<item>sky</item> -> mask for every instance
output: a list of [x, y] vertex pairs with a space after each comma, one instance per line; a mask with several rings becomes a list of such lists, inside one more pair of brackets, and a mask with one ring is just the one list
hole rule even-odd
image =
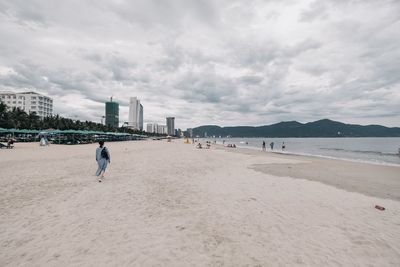
[[309, 122], [325, 118], [355, 124], [379, 124], [387, 126], [400, 126], [400, 1], [396, 0], [265, 0], [261, 1], [211, 0], [132, 0], [67, 0], [63, 1], [43, 0], [0, 0], [0, 90], [23, 91], [36, 91], [54, 98], [54, 111], [62, 116], [100, 122], [104, 112], [104, 102], [111, 97], [120, 104], [120, 122], [128, 121], [128, 109], [129, 97], [137, 96], [144, 105], [144, 123], [165, 123], [165, 116], [175, 116], [176, 126], [183, 129], [210, 124], [224, 126], [247, 125], [264, 125], [285, 121]]

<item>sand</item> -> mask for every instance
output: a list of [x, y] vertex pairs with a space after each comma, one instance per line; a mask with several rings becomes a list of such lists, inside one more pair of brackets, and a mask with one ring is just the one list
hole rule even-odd
[[[198, 150], [180, 140], [175, 142], [152, 141], [108, 143], [112, 159], [105, 181], [99, 184], [93, 175], [96, 169], [94, 158], [95, 145], [66, 146], [56, 145], [44, 148], [34, 144], [17, 144], [14, 150], [0, 150], [0, 266], [233, 266], [400, 266], [400, 203], [395, 196], [382, 198], [364, 190], [345, 190], [319, 182], [330, 175], [323, 166], [310, 159], [287, 156], [274, 156], [257, 153], [231, 153], [222, 149]], [[318, 169], [309, 178], [304, 171], [296, 177], [309, 179], [293, 179], [281, 171], [272, 174], [264, 169], [266, 164], [275, 168], [308, 164]], [[365, 169], [335, 161], [336, 167], [346, 174], [346, 168], [357, 168], [361, 172], [375, 168], [369, 165]], [[377, 167], [382, 176], [391, 180], [387, 167]], [[381, 212], [373, 207], [377, 204], [387, 209]], [[374, 183], [370, 187], [380, 187], [383, 183]], [[394, 186], [398, 186], [400, 181], [393, 179]], [[364, 181], [370, 184], [372, 178]]]
[[256, 170], [279, 176], [286, 176], [322, 182], [345, 190], [362, 193], [372, 196], [383, 198], [388, 198], [400, 201], [400, 168], [393, 166], [383, 166], [353, 162], [313, 158], [309, 158], [300, 163], [294, 164], [263, 164], [251, 166]]
[[[249, 167], [254, 170], [282, 177], [290, 177], [317, 181], [349, 191], [356, 192], [376, 197], [387, 198], [400, 201], [400, 166], [371, 164], [352, 161], [330, 159], [307, 156], [302, 156], [290, 154], [285, 154], [281, 152], [273, 153], [247, 149], [232, 149], [217, 145], [218, 149], [222, 148], [230, 152], [236, 152], [251, 155], [265, 156], [267, 160], [262, 164], [255, 164]], [[292, 162], [285, 162], [275, 163], [269, 158], [289, 159], [293, 159]]]

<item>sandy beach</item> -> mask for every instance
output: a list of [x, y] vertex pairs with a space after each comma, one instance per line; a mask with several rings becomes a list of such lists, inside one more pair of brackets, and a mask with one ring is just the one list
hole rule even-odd
[[283, 162], [276, 163], [268, 161], [262, 164], [255, 164], [250, 167], [255, 170], [277, 176], [297, 178], [321, 182], [347, 191], [356, 192], [376, 197], [387, 198], [400, 201], [400, 166], [370, 164], [353, 161], [329, 159], [318, 157], [293, 155], [280, 152], [268, 153], [241, 148], [233, 150], [229, 148], [225, 148], [221, 145], [216, 148], [249, 155], [254, 155], [265, 156], [283, 159], [295, 159], [295, 161]]
[[[41, 148], [37, 143], [17, 143], [14, 150], [0, 150], [0, 266], [294, 266], [400, 266], [400, 167], [372, 165], [350, 162], [213, 147], [209, 149], [195, 149], [193, 145], [183, 144], [183, 140], [176, 140], [170, 143], [163, 141], [142, 141], [106, 143], [112, 155], [105, 182], [98, 183], [94, 174], [96, 170], [95, 153], [96, 144], [73, 146], [53, 145]], [[374, 205], [384, 206], [386, 211], [375, 210]]]

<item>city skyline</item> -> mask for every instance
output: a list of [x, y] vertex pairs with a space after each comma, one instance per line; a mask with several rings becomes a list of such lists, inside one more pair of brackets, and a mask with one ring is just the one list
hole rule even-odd
[[99, 122], [108, 96], [113, 95], [120, 105], [120, 121], [125, 121], [129, 113], [129, 99], [125, 96], [136, 95], [146, 104], [144, 123], [153, 122], [162, 124], [165, 117], [172, 116], [179, 118], [177, 128], [183, 129], [209, 124], [224, 126], [247, 125], [266, 125], [282, 121], [308, 122], [326, 118], [347, 123], [362, 124], [379, 124], [392, 127], [400, 125], [400, 77], [397, 69], [400, 58], [400, 34], [397, 29], [400, 18], [400, 2], [387, 0], [349, 1], [253, 1], [246, 3], [239, 1], [169, 1], [162, 6], [153, 1], [101, 1], [62, 2], [56, 10], [51, 1], [0, 1], [0, 38], [7, 41], [0, 43], [0, 91], [35, 91], [54, 99], [54, 114]]

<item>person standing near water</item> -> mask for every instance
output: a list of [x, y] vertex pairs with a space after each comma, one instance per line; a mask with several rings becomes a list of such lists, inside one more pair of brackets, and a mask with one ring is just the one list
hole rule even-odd
[[266, 145], [265, 141], [263, 141], [262, 146], [262, 151], [266, 151]]
[[100, 182], [102, 182], [102, 180], [104, 177], [105, 173], [108, 163], [110, 163], [110, 154], [107, 148], [105, 147], [104, 146], [104, 141], [99, 141], [99, 146], [96, 150], [96, 160], [98, 164], [98, 168], [96, 172], [96, 176], [100, 176], [98, 180]]
[[286, 147], [284, 141], [282, 144], [282, 151], [284, 151]]
[[270, 145], [271, 150], [273, 150], [274, 144], [274, 142], [271, 142]]

